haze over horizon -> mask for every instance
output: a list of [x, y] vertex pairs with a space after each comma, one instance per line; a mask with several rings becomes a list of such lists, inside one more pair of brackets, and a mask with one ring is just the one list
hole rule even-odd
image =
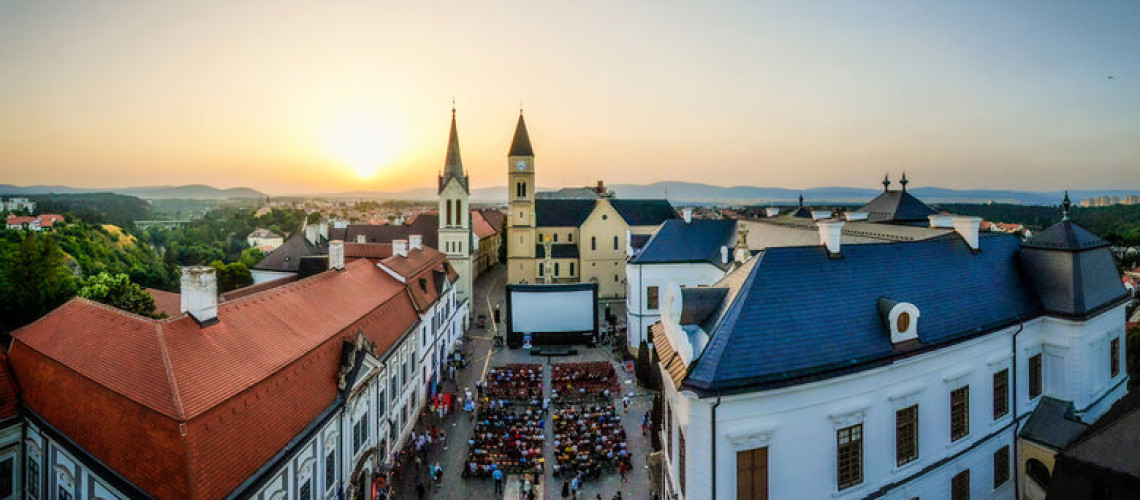
[[507, 151], [521, 99], [535, 152], [539, 186], [560, 186], [677, 181], [794, 188], [837, 186], [875, 188], [884, 173], [906, 170], [913, 187], [1040, 190], [1140, 187], [1140, 84], [1140, 3], [1121, 1], [1049, 6], [1029, 1], [930, 3], [896, 1], [771, 3], [593, 2], [536, 6], [533, 2], [407, 4], [342, 1], [333, 4], [260, 0], [240, 3], [100, 3], [0, 2], [0, 183], [106, 187], [195, 184], [250, 187], [272, 194], [402, 190], [431, 186], [443, 164], [453, 95], [456, 102], [463, 161], [474, 189], [505, 185]]

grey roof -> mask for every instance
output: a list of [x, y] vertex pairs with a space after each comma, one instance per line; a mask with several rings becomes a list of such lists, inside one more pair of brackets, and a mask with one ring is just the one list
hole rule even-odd
[[1083, 317], [1096, 312], [1127, 297], [1128, 293], [1124, 287], [1107, 243], [1074, 223], [1066, 220], [1058, 223], [1043, 231], [1039, 235], [1023, 245], [1021, 261], [1047, 312], [1061, 316]]
[[609, 201], [615, 209], [630, 226], [656, 226], [668, 220], [677, 218], [676, 212], [670, 203], [663, 199], [614, 199]]
[[585, 221], [592, 212], [597, 202], [596, 200], [566, 199], [535, 199], [536, 225], [540, 227], [578, 227]]
[[1065, 250], [1078, 250], [1089, 249], [1111, 245], [1107, 241], [1088, 230], [1069, 220], [1063, 220], [1037, 233], [1022, 245], [1026, 247]]
[[634, 264], [682, 263], [693, 262], [705, 262], [724, 269], [733, 264], [731, 260], [727, 263], [721, 262], [721, 247], [726, 246], [732, 251], [736, 238], [737, 220], [717, 220], [697, 219], [685, 224], [683, 219], [672, 219], [664, 222], [653, 234], [639, 253], [629, 261]]
[[340, 239], [348, 243], [356, 243], [358, 235], [364, 235], [366, 243], [390, 243], [394, 240], [401, 239], [408, 239], [409, 235], [417, 234], [423, 236], [423, 245], [438, 250], [438, 214], [432, 213], [424, 213], [416, 216], [409, 225], [391, 225], [352, 224], [344, 228], [330, 228], [330, 239]]
[[[282, 245], [272, 251], [253, 267], [253, 269], [260, 270], [291, 272], [297, 272], [301, 262], [301, 258], [326, 254], [328, 250], [322, 245], [313, 245], [306, 239], [304, 231], [298, 231], [284, 241]], [[323, 244], [328, 241], [324, 239]]]
[[522, 116], [521, 110], [508, 155], [509, 156], [535, 156], [529, 138], [523, 115]]
[[[552, 258], [556, 259], [563, 258], [579, 258], [579, 249], [577, 244], [571, 243], [566, 243], [564, 244], [552, 244], [551, 247]], [[542, 259], [546, 257], [544, 245], [538, 244], [536, 247], [536, 258]]]
[[1081, 436], [1062, 452], [1063, 457], [1093, 465], [1129, 476], [1134, 479], [1140, 478], [1140, 392], [1133, 391], [1121, 398], [1108, 412], [1103, 415]]
[[697, 287], [695, 288], [685, 288], [681, 289], [682, 299], [682, 311], [680, 323], [684, 325], [700, 324], [716, 311], [728, 292], [728, 287]]
[[781, 384], [803, 377], [823, 378], [868, 368], [890, 361], [895, 354], [887, 325], [879, 318], [878, 299], [884, 296], [914, 304], [923, 314], [918, 324], [919, 349], [943, 344], [1004, 327], [1041, 314], [1041, 305], [1015, 261], [1020, 242], [1012, 235], [985, 235], [980, 238], [981, 252], [974, 253], [960, 238], [941, 238], [901, 243], [843, 245], [842, 259], [831, 258], [822, 246], [769, 248], [749, 261], [750, 271], [734, 294], [732, 281], [740, 282], [739, 272], [730, 273], [719, 285], [731, 288], [723, 305], [706, 329], [712, 338], [695, 363], [684, 384], [699, 391], [734, 390], [756, 385]]
[[453, 107], [448, 146], [445, 161], [444, 173], [439, 180], [438, 190], [441, 192], [450, 180], [454, 179], [458, 181], [465, 192], [469, 192], [468, 179], [464, 172], [460, 152], [456, 121], [455, 110]]
[[577, 188], [562, 188], [556, 191], [538, 191], [535, 195], [537, 200], [552, 199], [590, 200], [595, 200], [601, 197], [598, 193], [596, 189], [588, 187], [579, 187]]
[[1059, 400], [1048, 396], [1042, 396], [1033, 412], [1026, 421], [1019, 434], [1020, 437], [1060, 450], [1066, 447], [1080, 436], [1090, 426], [1077, 420], [1074, 414], [1074, 408], [1071, 402]]
[[906, 191], [893, 191], [887, 190], [856, 211], [861, 212], [868, 212], [868, 221], [877, 222], [927, 222], [929, 215], [937, 214], [938, 212]]

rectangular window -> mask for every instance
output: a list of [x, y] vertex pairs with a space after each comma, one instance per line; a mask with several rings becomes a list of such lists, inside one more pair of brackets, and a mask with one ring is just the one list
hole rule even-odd
[[9, 498], [14, 492], [14, 480], [13, 476], [14, 458], [8, 458], [0, 463], [0, 498]]
[[737, 453], [737, 492], [736, 499], [741, 500], [768, 500], [768, 449], [765, 447], [743, 451]]
[[842, 490], [863, 483], [862, 468], [862, 423], [837, 430], [837, 471], [838, 489]]
[[682, 496], [686, 495], [686, 443], [684, 434], [678, 431], [678, 443], [679, 447], [678, 452], [678, 477]]
[[591, 237], [591, 249], [592, 251], [596, 251], [596, 237], [592, 236]]
[[1004, 446], [995, 452], [993, 458], [993, 465], [994, 489], [998, 488], [1006, 483], [1010, 477], [1009, 464], [1010, 466], [1010, 450], [1009, 446]]
[[952, 477], [951, 494], [951, 500], [969, 500], [970, 496], [970, 477], [969, 470], [965, 470]]
[[553, 242], [558, 242], [558, 235], [559, 234], [555, 233], [553, 235]]
[[57, 500], [72, 500], [73, 498], [71, 491], [66, 490], [64, 486], [60, 485], [58, 489], [58, 493]]
[[573, 262], [572, 261], [569, 265], [569, 274], [570, 276], [574, 276], [575, 272], [575, 263]]
[[306, 480], [299, 489], [299, 500], [312, 500], [311, 485], [311, 481]]
[[918, 408], [916, 404], [908, 407], [901, 409], [896, 412], [896, 464], [900, 466], [918, 459]]
[[567, 238], [568, 242], [573, 242], [573, 233], [568, 233], [568, 234]]
[[1042, 391], [1042, 356], [1039, 352], [1038, 354], [1031, 356], [1029, 360], [1029, 385], [1028, 390], [1030, 399], [1034, 399], [1040, 395]]
[[613, 248], [615, 251], [619, 249], [619, 237], [615, 235], [613, 238]]
[[655, 286], [647, 287], [647, 309], [652, 310], [657, 310], [659, 307], [659, 287]]
[[956, 441], [968, 435], [969, 433], [969, 385], [951, 391], [950, 398], [951, 420], [951, 441]]
[[381, 388], [379, 389], [378, 404], [378, 418], [383, 419], [386, 413], [386, 398], [385, 391], [381, 383]]
[[361, 450], [364, 441], [362, 425], [363, 419], [356, 421], [353, 425], [352, 433], [353, 451], [354, 455], [358, 454]]
[[332, 489], [336, 482], [336, 459], [335, 450], [331, 450], [326, 456], [325, 465], [325, 490], [327, 491]]
[[538, 265], [538, 275], [539, 277], [543, 277], [545, 273], [544, 272], [545, 270], [544, 263], [540, 262]]
[[666, 451], [672, 459], [673, 449], [673, 420], [670, 406], [666, 402], [666, 416], [664, 424], [667, 430], [667, 438], [666, 443], [667, 449]]
[[996, 420], [1008, 414], [1008, 388], [1009, 370], [1005, 369], [993, 374], [993, 418]]
[[1119, 375], [1120, 371], [1120, 338], [1113, 338], [1110, 343], [1110, 377], [1115, 377]]
[[33, 459], [29, 459], [27, 466], [27, 478], [28, 484], [26, 485], [26, 489], [30, 497], [34, 498], [38, 497], [39, 492], [38, 489], [40, 484], [39, 477], [39, 467], [37, 462]]
[[554, 275], [555, 277], [559, 276], [560, 268], [560, 266], [558, 262], [555, 262], [554, 265]]

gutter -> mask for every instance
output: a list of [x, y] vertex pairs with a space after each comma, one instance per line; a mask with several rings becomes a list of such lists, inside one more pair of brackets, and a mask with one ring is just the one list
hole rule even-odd
[[1019, 319], [1019, 326], [1017, 331], [1015, 331], [1011, 337], [1012, 360], [1011, 362], [1012, 414], [1014, 421], [1013, 464], [1015, 468], [1014, 486], [1015, 490], [1014, 499], [1021, 498], [1020, 489], [1020, 479], [1016, 474], [1019, 462], [1018, 447], [1017, 441], [1020, 430], [1021, 419], [1017, 409], [1018, 396], [1017, 389], [1017, 337], [1024, 329], [1024, 322]]
[[712, 465], [711, 476], [712, 480], [711, 493], [711, 499], [716, 500], [717, 496], [717, 478], [716, 467], [717, 463], [716, 446], [717, 441], [716, 432], [716, 411], [721, 402], [721, 398], [718, 394], [717, 401], [711, 407], [711, 439]]

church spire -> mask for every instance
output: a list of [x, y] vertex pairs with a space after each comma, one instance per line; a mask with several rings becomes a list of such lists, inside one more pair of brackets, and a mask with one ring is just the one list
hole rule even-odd
[[889, 173], [885, 175], [883, 180], [882, 183], [884, 187], [884, 192], [888, 192], [890, 183], [889, 177]]
[[520, 113], [513, 139], [509, 151], [508, 156], [512, 157], [516, 156], [533, 157], [534, 153], [530, 142], [523, 115], [520, 107]]
[[1062, 204], [1063, 212], [1063, 221], [1070, 221], [1070, 211], [1071, 203], [1068, 192], [1066, 189]]
[[444, 171], [439, 180], [439, 190], [441, 191], [450, 179], [454, 178], [458, 180], [463, 187], [464, 191], [468, 191], [467, 178], [463, 169], [459, 145], [456, 121], [456, 110], [453, 102], [450, 132], [448, 146], [445, 161]]
[[899, 182], [902, 187], [902, 192], [906, 192], [906, 185], [910, 182], [906, 179], [905, 170], [902, 174], [901, 180]]

